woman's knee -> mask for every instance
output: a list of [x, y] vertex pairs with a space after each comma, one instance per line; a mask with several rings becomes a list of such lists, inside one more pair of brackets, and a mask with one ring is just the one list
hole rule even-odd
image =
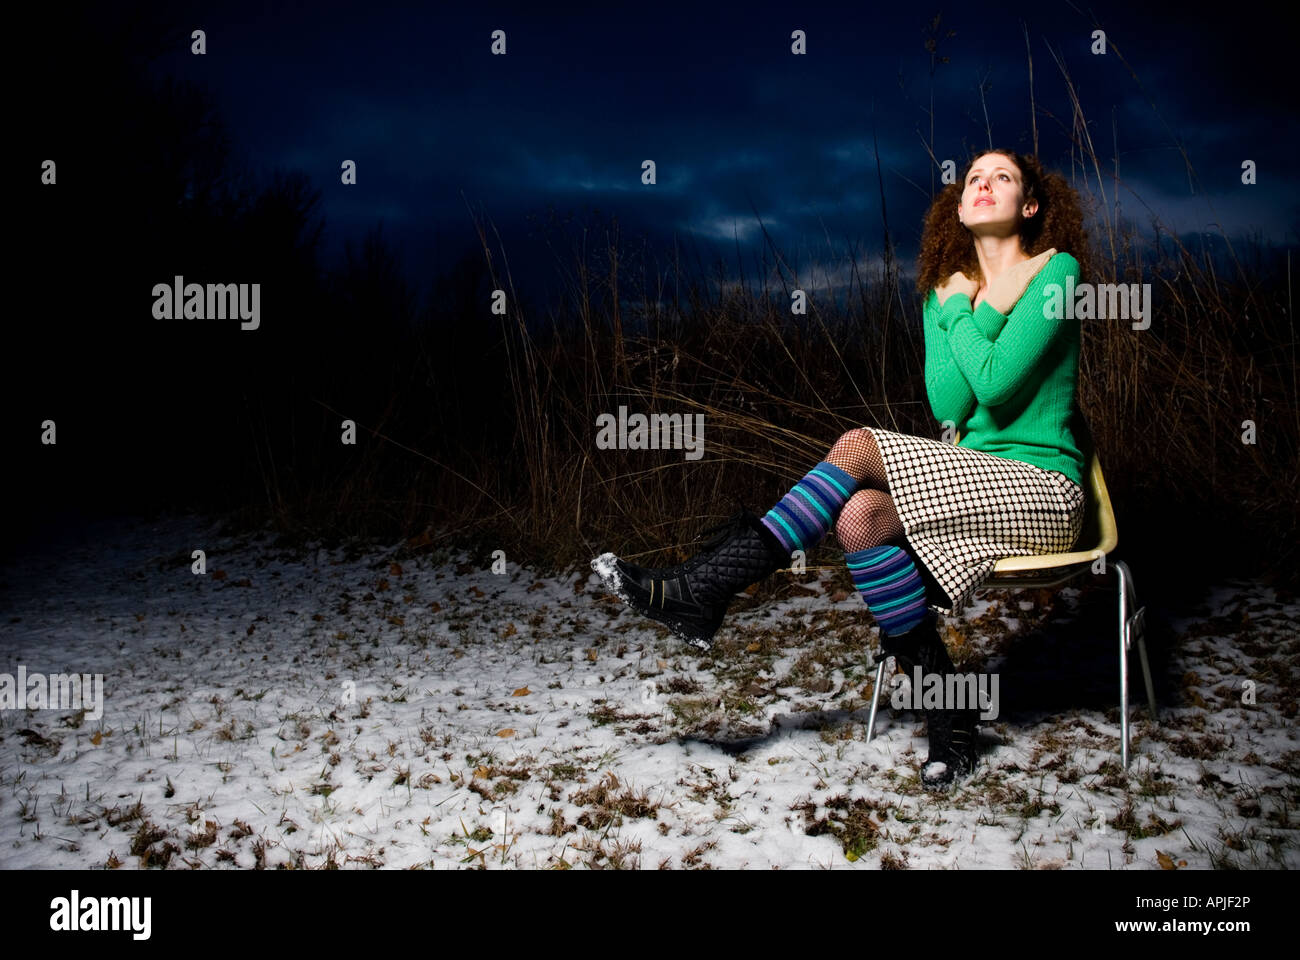
[[895, 507], [888, 493], [873, 489], [861, 489], [854, 493], [844, 505], [836, 522], [836, 535], [841, 544], [852, 549], [863, 549], [880, 544], [895, 537], [902, 532]]
[[837, 440], [835, 446], [840, 447], [856, 447], [875, 444], [874, 436], [870, 429], [865, 427], [847, 429]]
[[860, 484], [872, 489], [887, 490], [888, 484], [878, 446], [871, 428], [862, 427], [851, 429], [842, 434], [825, 459], [847, 472]]

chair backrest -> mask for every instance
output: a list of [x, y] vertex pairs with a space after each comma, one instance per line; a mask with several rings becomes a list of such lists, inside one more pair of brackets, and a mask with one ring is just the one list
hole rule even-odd
[[1109, 554], [1118, 544], [1117, 527], [1099, 460], [1094, 450], [1090, 456], [1085, 477], [1086, 489], [1086, 505], [1083, 525], [1075, 549], [1099, 550]]
[[1117, 528], [1111, 504], [1091, 430], [1081, 411], [1076, 410], [1072, 431], [1085, 459], [1084, 485], [1086, 502], [1083, 525], [1074, 549], [1097, 550], [1109, 554], [1118, 544]]

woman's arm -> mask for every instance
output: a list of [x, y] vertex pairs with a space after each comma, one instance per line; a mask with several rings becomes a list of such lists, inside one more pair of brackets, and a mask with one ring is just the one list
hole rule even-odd
[[959, 292], [948, 298], [936, 318], [937, 325], [946, 332], [954, 362], [961, 371], [978, 402], [987, 406], [996, 406], [1010, 399], [1035, 369], [1038, 363], [1067, 322], [1063, 317], [1053, 318], [1046, 313], [1044, 293], [1049, 284], [1065, 284], [1067, 275], [1079, 279], [1079, 263], [1067, 253], [1057, 253], [1034, 277], [1009, 315], [1001, 314], [986, 302], [972, 310], [970, 298]]
[[925, 381], [928, 399], [935, 418], [941, 423], [948, 420], [960, 425], [975, 407], [975, 396], [956, 363], [946, 333], [938, 325], [939, 308], [936, 293], [932, 289], [923, 306], [923, 321], [925, 356]]

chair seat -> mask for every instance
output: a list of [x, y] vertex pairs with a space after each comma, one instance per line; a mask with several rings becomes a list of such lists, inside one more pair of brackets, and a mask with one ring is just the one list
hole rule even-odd
[[1074, 570], [1081, 566], [1089, 565], [1096, 560], [1100, 547], [1089, 550], [1078, 550], [1066, 553], [1033, 555], [1006, 557], [998, 560], [993, 569], [992, 577], [1006, 574], [1037, 573], [1051, 569]]

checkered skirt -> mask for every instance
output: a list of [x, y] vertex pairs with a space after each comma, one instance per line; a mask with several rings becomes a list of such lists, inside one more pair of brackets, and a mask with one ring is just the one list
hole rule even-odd
[[930, 606], [944, 615], [958, 613], [967, 606], [977, 587], [989, 576], [997, 560], [1009, 556], [1066, 552], [1074, 546], [1084, 524], [1085, 496], [1080, 486], [1061, 472], [947, 443], [872, 427], [887, 475], [889, 490], [909, 543], [926, 569], [919, 572], [926, 585]]

